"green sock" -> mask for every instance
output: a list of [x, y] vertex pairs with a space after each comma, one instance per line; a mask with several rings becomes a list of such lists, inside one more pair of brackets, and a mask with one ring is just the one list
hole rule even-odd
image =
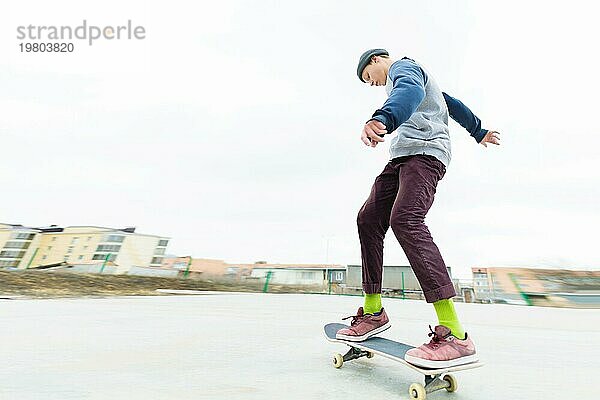
[[433, 303], [436, 312], [438, 317], [439, 323], [441, 325], [448, 327], [453, 335], [459, 339], [465, 339], [465, 333], [458, 319], [454, 305], [452, 299], [443, 299], [445, 300], [440, 300]]
[[381, 294], [365, 294], [364, 305], [363, 309], [365, 314], [373, 314], [381, 311], [382, 307], [381, 300]]

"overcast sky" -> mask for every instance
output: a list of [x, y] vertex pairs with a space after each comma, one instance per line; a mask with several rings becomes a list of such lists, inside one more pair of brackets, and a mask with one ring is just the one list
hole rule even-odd
[[[101, 2], [49, 1], [11, 1], [0, 17], [0, 222], [37, 226], [62, 225], [136, 226], [139, 232], [172, 237], [168, 253], [238, 262], [361, 263], [355, 216], [388, 158], [388, 142], [374, 149], [364, 146], [359, 138], [363, 124], [386, 99], [385, 90], [361, 84], [355, 73], [359, 55], [368, 48], [385, 47], [395, 59], [407, 54], [424, 65], [444, 91], [464, 101], [482, 120], [485, 128], [501, 131], [502, 146], [484, 149], [459, 126], [451, 123], [453, 158], [426, 221], [446, 261], [460, 277], [468, 275], [471, 266], [547, 266], [600, 269], [599, 247], [600, 205], [598, 94], [600, 88], [597, 13], [594, 2], [554, 2], [400, 1], [354, 2], [294, 1], [157, 2], [109, 0]], [[91, 46], [76, 40], [73, 54], [20, 53], [17, 26], [38, 25], [81, 25], [83, 20], [101, 27], [131, 23], [145, 27], [146, 40], [98, 41]], [[391, 230], [386, 240], [385, 264], [408, 263]]]

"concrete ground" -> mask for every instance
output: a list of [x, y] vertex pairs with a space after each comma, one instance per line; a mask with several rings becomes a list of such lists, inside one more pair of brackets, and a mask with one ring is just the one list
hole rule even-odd
[[[1, 329], [0, 334], [0, 399], [42, 399], [46, 400], [91, 399], [345, 399], [408, 398], [409, 383], [422, 381], [422, 376], [400, 364], [381, 357], [351, 361], [338, 370], [332, 367], [332, 353], [347, 351], [344, 345], [326, 342], [321, 326], [353, 313], [362, 300], [358, 297], [284, 294], [214, 294], [186, 296], [51, 300], [0, 300]], [[595, 381], [600, 370], [600, 311], [457, 303], [457, 309], [467, 329], [474, 339], [485, 367], [456, 373], [459, 389], [456, 393], [436, 392], [427, 399], [592, 399], [598, 397]], [[433, 307], [421, 301], [385, 299], [384, 304], [394, 326], [383, 335], [417, 345], [427, 339], [428, 324], [435, 322]]]

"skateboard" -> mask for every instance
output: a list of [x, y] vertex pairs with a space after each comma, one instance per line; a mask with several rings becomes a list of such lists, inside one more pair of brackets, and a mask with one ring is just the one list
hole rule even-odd
[[341, 368], [345, 362], [363, 357], [371, 358], [376, 354], [398, 362], [424, 375], [425, 377], [425, 385], [418, 383], [412, 383], [409, 388], [409, 395], [411, 399], [421, 400], [425, 400], [427, 393], [431, 393], [439, 390], [445, 389], [449, 392], [453, 392], [457, 390], [457, 379], [448, 373], [452, 372], [466, 370], [480, 367], [484, 364], [480, 362], [474, 362], [458, 366], [435, 369], [422, 367], [411, 364], [404, 360], [404, 356], [406, 352], [414, 347], [407, 344], [380, 337], [373, 337], [361, 342], [354, 342], [338, 339], [335, 337], [338, 330], [349, 327], [347, 325], [336, 323], [331, 323], [324, 326], [325, 335], [328, 341], [342, 343], [350, 347], [347, 353], [343, 355], [338, 353], [334, 355], [333, 363], [336, 368]]

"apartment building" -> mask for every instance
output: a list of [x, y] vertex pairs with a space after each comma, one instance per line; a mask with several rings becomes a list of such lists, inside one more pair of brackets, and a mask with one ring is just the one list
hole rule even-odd
[[21, 225], [4, 224], [0, 223], [0, 268], [25, 268], [31, 260], [34, 249], [39, 241], [40, 237], [38, 235], [39, 229], [25, 227]]
[[98, 264], [111, 261], [116, 267], [116, 273], [127, 273], [132, 267], [161, 267], [170, 238], [160, 236], [136, 233], [134, 228], [126, 228], [120, 229], [92, 226], [78, 226], [60, 227], [56, 226], [32, 228], [20, 225], [0, 224], [0, 267], [9, 267], [21, 269], [52, 265], [65, 264], [77, 265], [86, 264]]

